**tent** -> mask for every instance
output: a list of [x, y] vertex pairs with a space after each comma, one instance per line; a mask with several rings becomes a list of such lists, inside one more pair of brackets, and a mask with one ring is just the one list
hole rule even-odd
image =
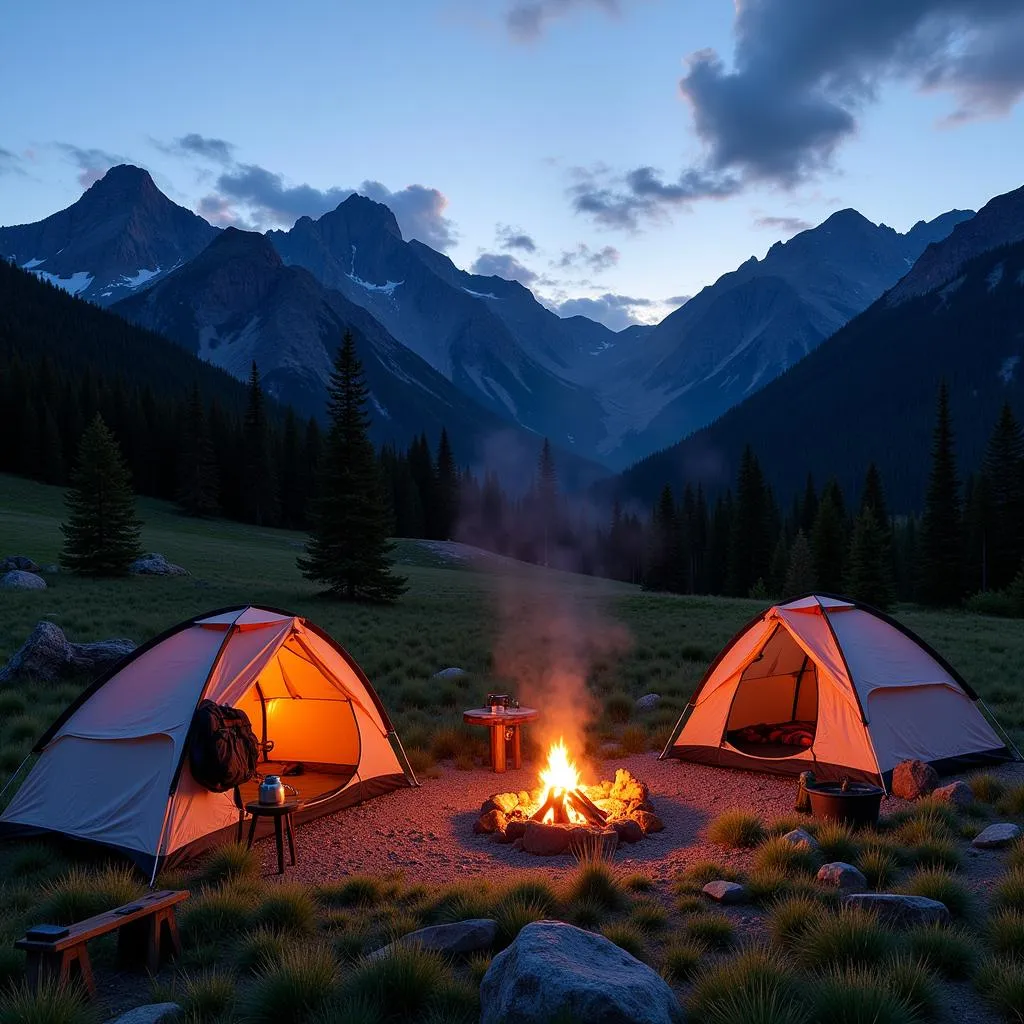
[[[129, 856], [152, 877], [163, 864], [173, 864], [209, 846], [232, 839], [241, 814], [233, 791], [215, 794], [193, 780], [186, 755], [186, 739], [194, 711], [203, 698], [245, 710], [263, 747], [258, 774], [280, 774], [300, 792], [299, 822], [417, 782], [391, 723], [372, 685], [353, 659], [321, 629], [292, 613], [267, 608], [243, 607], [216, 611], [182, 623], [144, 645], [89, 687], [54, 723], [33, 749], [39, 758], [0, 818], [0, 835], [56, 834], [103, 845]], [[242, 799], [256, 799], [256, 780], [242, 786]]]
[[1009, 751], [979, 708], [979, 698], [958, 672], [916, 635], [891, 618], [854, 600], [811, 594], [768, 609], [747, 624], [716, 657], [688, 704], [661, 756], [701, 763], [787, 774], [811, 770], [817, 780], [849, 779], [874, 782], [888, 789], [894, 767], [905, 759], [920, 759], [943, 771], [1009, 759]]

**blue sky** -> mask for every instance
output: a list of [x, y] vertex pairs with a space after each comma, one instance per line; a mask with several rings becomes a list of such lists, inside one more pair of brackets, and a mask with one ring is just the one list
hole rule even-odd
[[37, 0], [5, 10], [0, 115], [0, 224], [31, 222], [71, 203], [110, 163], [126, 160], [146, 166], [167, 195], [219, 222], [255, 227], [288, 226], [301, 213], [319, 214], [356, 188], [392, 205], [405, 232], [445, 250], [459, 266], [518, 277], [561, 312], [587, 312], [614, 326], [662, 317], [677, 302], [774, 242], [846, 205], [902, 230], [953, 207], [972, 208], [1021, 184], [1024, 161], [1024, 0], [743, 0], [735, 6], [723, 0], [304, 0], [293, 5], [250, 0], [154, 4]]

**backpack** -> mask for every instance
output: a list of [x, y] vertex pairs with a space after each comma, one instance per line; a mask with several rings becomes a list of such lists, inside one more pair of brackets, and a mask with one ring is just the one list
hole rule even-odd
[[193, 776], [199, 784], [214, 792], [225, 792], [247, 781], [255, 774], [259, 751], [259, 743], [247, 715], [241, 710], [205, 699], [200, 703], [194, 714], [187, 741], [189, 764]]

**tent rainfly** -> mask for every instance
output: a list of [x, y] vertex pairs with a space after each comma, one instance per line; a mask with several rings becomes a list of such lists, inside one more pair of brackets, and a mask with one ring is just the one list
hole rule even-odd
[[[263, 746], [258, 774], [279, 774], [298, 790], [303, 804], [296, 819], [307, 820], [417, 782], [387, 714], [365, 674], [346, 651], [312, 623], [290, 613], [268, 608], [246, 607], [216, 611], [182, 623], [147, 643], [95, 682], [56, 721], [33, 749], [39, 758], [0, 818], [0, 835], [54, 834], [104, 845], [128, 856], [152, 877], [159, 869], [233, 837], [240, 815], [233, 791], [214, 793], [198, 785], [189, 771], [186, 740], [195, 709], [203, 698], [245, 710]], [[256, 780], [242, 786], [242, 799], [256, 799]]]
[[890, 617], [853, 600], [812, 594], [770, 608], [746, 625], [719, 654], [698, 686], [661, 755], [694, 762], [786, 774], [811, 770], [818, 781], [847, 779], [873, 782], [888, 789], [894, 767], [906, 759], [921, 759], [942, 771], [1010, 759], [1010, 752], [980, 710], [978, 697], [958, 672], [922, 640]]

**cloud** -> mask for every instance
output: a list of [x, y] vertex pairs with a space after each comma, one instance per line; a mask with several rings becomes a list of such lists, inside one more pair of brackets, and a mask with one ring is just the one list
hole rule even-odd
[[323, 190], [307, 184], [288, 185], [283, 176], [255, 164], [236, 164], [218, 176], [215, 193], [202, 201], [212, 204], [218, 199], [230, 209], [244, 208], [254, 226], [261, 228], [274, 227], [291, 227], [300, 216], [318, 217], [333, 209], [355, 192], [388, 206], [395, 215], [404, 237], [417, 239], [440, 251], [454, 246], [457, 238], [452, 221], [444, 215], [449, 201], [439, 190], [416, 183], [394, 192], [378, 181], [366, 180], [357, 188], [331, 187]]
[[248, 224], [238, 213], [227, 199], [219, 195], [211, 194], [201, 198], [197, 205], [197, 212], [210, 223], [221, 227], [234, 226], [244, 230], [251, 229], [252, 225]]
[[649, 322], [649, 317], [638, 315], [638, 311], [652, 308], [658, 305], [654, 300], [610, 293], [606, 293], [596, 297], [580, 297], [547, 304], [562, 318], [579, 315], [600, 322], [615, 332], [636, 324]]
[[621, 0], [509, 0], [505, 17], [505, 25], [512, 38], [519, 42], [532, 42], [540, 37], [551, 22], [582, 8], [597, 8], [612, 16], [618, 16], [621, 12]]
[[56, 148], [65, 154], [78, 168], [77, 180], [83, 188], [87, 188], [103, 177], [106, 172], [113, 166], [129, 162], [126, 158], [97, 148], [84, 148], [66, 143], [59, 142], [54, 144]]
[[611, 245], [607, 245], [597, 250], [593, 250], [585, 243], [579, 243], [575, 249], [563, 251], [560, 258], [555, 265], [562, 269], [584, 266], [597, 273], [608, 269], [618, 264], [621, 255], [618, 249]]
[[223, 139], [202, 136], [197, 133], [190, 133], [172, 140], [170, 144], [153, 139], [153, 143], [161, 150], [172, 155], [187, 156], [195, 156], [227, 166], [234, 164], [235, 145]]
[[705, 147], [703, 171], [739, 174], [746, 183], [763, 182], [790, 188], [830, 166], [838, 146], [857, 132], [864, 107], [875, 101], [885, 81], [905, 81], [918, 89], [949, 91], [957, 101], [951, 119], [960, 120], [1006, 113], [1024, 92], [1024, 10], [1016, 0], [828, 0], [745, 0], [737, 5], [733, 62], [729, 69], [713, 49], [691, 53], [679, 90], [691, 109], [695, 132]]
[[498, 225], [496, 231], [496, 237], [501, 248], [507, 250], [518, 249], [532, 254], [537, 251], [537, 246], [533, 238], [521, 229], [517, 229], [507, 225]]
[[788, 234], [792, 234], [810, 229], [814, 224], [802, 218], [782, 216], [760, 216], [755, 219], [754, 223], [756, 227], [778, 231]]
[[676, 308], [680, 307], [690, 300], [691, 295], [674, 295], [664, 300], [664, 304], [671, 307]]
[[517, 281], [527, 287], [538, 281], [538, 275], [522, 264], [512, 255], [505, 253], [483, 253], [475, 260], [470, 269], [471, 273], [482, 276], [497, 276], [508, 280]]
[[733, 176], [710, 174], [693, 169], [683, 171], [675, 182], [665, 182], [655, 169], [648, 166], [639, 167], [621, 176], [613, 175], [606, 167], [600, 166], [592, 169], [576, 168], [572, 171], [575, 182], [568, 188], [575, 212], [586, 214], [605, 227], [635, 231], [643, 220], [657, 221], [665, 217], [669, 207], [683, 207], [699, 199], [724, 198], [737, 192], [741, 185]]
[[21, 166], [22, 162], [21, 158], [13, 152], [4, 148], [0, 147], [0, 175], [7, 174], [25, 174], [24, 170]]

